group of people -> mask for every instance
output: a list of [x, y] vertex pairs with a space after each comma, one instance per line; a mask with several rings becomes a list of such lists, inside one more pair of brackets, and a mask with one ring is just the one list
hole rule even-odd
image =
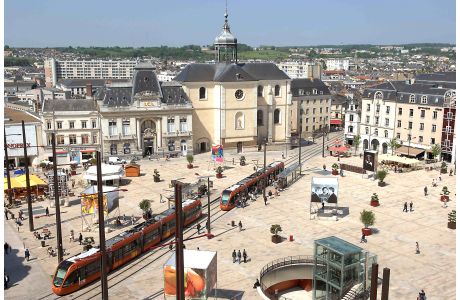
[[240, 250], [239, 249], [237, 253], [235, 249], [232, 253], [233, 262], [234, 264], [237, 260], [240, 265], [241, 261], [241, 258], [243, 258], [243, 262], [246, 263], [247, 261], [247, 257], [248, 257], [247, 253], [244, 248], [242, 254]]
[[[408, 206], [407, 202], [404, 203], [403, 212], [408, 212]], [[414, 211], [413, 210], [413, 202], [411, 201], [409, 205], [410, 212]]]

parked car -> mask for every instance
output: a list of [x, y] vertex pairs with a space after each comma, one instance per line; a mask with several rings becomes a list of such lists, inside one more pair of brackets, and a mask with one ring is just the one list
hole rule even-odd
[[125, 160], [121, 159], [118, 157], [109, 157], [109, 161], [108, 159], [109, 164], [113, 165], [120, 164], [125, 164], [126, 162]]

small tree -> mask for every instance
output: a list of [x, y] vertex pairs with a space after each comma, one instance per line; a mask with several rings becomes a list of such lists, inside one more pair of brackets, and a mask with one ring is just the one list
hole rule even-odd
[[379, 182], [383, 182], [383, 181], [387, 175], [389, 173], [385, 170], [381, 170], [377, 171], [377, 178], [381, 181]]
[[186, 156], [187, 163], [188, 162], [190, 164], [192, 164], [194, 160], [194, 159], [193, 155], [189, 154]]
[[158, 170], [156, 169], [154, 169], [154, 176], [153, 174], [154, 180], [155, 182], [159, 182], [160, 180], [160, 174]]
[[332, 166], [332, 169], [337, 170], [339, 167], [340, 166], [336, 163], [335, 162]]
[[354, 136], [353, 140], [353, 144], [355, 148], [355, 156], [356, 154], [358, 149], [361, 142], [361, 136], [358, 134]]
[[431, 149], [432, 154], [435, 160], [437, 160], [437, 159], [441, 152], [441, 146], [438, 144], [436, 144], [432, 146]]
[[278, 233], [283, 231], [282, 230], [282, 229], [280, 225], [276, 224], [274, 225], [272, 225], [270, 229], [271, 234], [275, 235], [273, 236], [278, 236]]
[[450, 194], [450, 191], [449, 191], [447, 186], [444, 186], [442, 189], [442, 195], [447, 196]]
[[97, 161], [96, 158], [91, 158], [90, 162], [91, 162], [92, 165], [96, 165]]
[[364, 210], [360, 213], [360, 219], [363, 224], [364, 224], [365, 228], [367, 228], [370, 226], [374, 225], [375, 221], [375, 216], [373, 212], [372, 211], [368, 211]]
[[218, 166], [216, 169], [216, 173], [218, 174], [222, 174], [224, 170], [222, 166]]
[[448, 212], [448, 222], [451, 223], [456, 223], [456, 210], [452, 210], [449, 214]]
[[146, 199], [144, 199], [139, 202], [139, 206], [140, 208], [144, 213], [145, 214], [150, 210], [151, 206], [150, 200]]
[[246, 160], [245, 156], [241, 156], [240, 159], [240, 165], [243, 166], [246, 164]]
[[379, 201], [379, 198], [377, 194], [376, 193], [372, 193], [374, 194], [371, 196], [371, 201]]
[[401, 145], [399, 142], [397, 138], [392, 138], [389, 143], [389, 146], [392, 151], [392, 155], [394, 155], [394, 150], [402, 146]]

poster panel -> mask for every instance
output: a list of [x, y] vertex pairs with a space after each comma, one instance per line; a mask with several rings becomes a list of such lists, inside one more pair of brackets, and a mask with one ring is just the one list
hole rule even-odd
[[212, 160], [218, 162], [223, 162], [224, 158], [223, 151], [223, 146], [221, 145], [214, 145], [216, 146], [212, 146], [211, 157]]
[[328, 203], [337, 203], [338, 197], [339, 186], [338, 185], [338, 179], [334, 177], [318, 177], [320, 178], [313, 177], [311, 184], [311, 202]]
[[366, 150], [364, 151], [363, 162], [363, 169], [367, 171], [374, 172], [377, 170], [378, 162], [378, 155], [377, 151]]
[[[94, 214], [98, 213], [98, 196], [96, 195], [86, 195], [81, 198], [81, 210], [82, 214]], [[108, 212], [107, 202], [107, 198], [104, 194], [103, 199], [104, 213], [107, 214]]]
[[70, 161], [74, 161], [78, 163], [76, 164], [80, 164], [80, 151], [78, 150], [73, 150], [75, 151], [70, 151]]

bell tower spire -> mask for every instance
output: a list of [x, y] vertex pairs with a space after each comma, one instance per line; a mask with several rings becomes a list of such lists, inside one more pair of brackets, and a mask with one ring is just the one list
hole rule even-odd
[[220, 34], [216, 37], [214, 42], [215, 50], [215, 59], [217, 62], [232, 63], [237, 63], [237, 38], [231, 33], [230, 28], [228, 21], [227, 0], [226, 2], [225, 10], [224, 19], [225, 17], [223, 28]]

